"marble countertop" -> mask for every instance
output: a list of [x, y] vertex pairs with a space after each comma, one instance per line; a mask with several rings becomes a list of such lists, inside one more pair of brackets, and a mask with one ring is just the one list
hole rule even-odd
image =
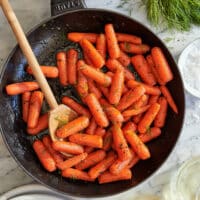
[[[139, 193], [158, 194], [162, 189], [164, 185], [168, 183], [171, 171], [175, 169], [183, 162], [189, 158], [196, 155], [200, 155], [200, 147], [199, 149], [200, 139], [199, 127], [200, 119], [200, 100], [186, 93], [186, 114], [185, 121], [181, 136], [173, 152], [165, 163], [149, 181], [136, 188]], [[139, 1], [133, 1], [135, 6], [130, 15], [147, 26], [163, 40], [168, 47], [177, 62], [178, 57], [183, 49], [192, 41], [199, 37], [200, 33], [200, 27], [193, 26], [189, 32], [173, 32], [166, 29], [161, 30], [157, 30], [150, 25], [146, 18], [144, 7], [137, 3]], [[32, 183], [33, 181], [30, 177], [23, 172], [11, 156], [8, 151], [0, 135], [0, 194], [4, 193], [12, 188], [28, 183]], [[23, 27], [26, 32], [32, 27], [44, 19], [50, 16], [50, 4], [49, 0], [42, 1], [40, 0], [10, 0]], [[15, 45], [16, 42], [10, 29], [5, 19], [1, 10], [0, 11], [0, 54], [0, 70], [9, 53]], [[85, 0], [88, 7], [111, 9], [129, 15], [128, 11], [121, 8], [116, 8], [120, 0], [101, 0], [101, 1]], [[117, 199], [121, 199], [123, 194], [123, 200], [125, 197], [129, 198], [134, 195], [130, 189], [129, 191], [120, 195]]]

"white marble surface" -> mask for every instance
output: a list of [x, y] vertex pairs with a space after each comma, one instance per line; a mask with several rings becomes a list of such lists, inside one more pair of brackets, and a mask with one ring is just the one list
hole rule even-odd
[[[199, 146], [200, 142], [200, 134], [199, 130], [200, 116], [200, 100], [186, 93], [186, 115], [185, 122], [180, 139], [175, 149], [167, 161], [151, 179], [135, 189], [140, 193], [147, 194], [159, 194], [163, 187], [169, 180], [171, 170], [176, 169], [182, 162], [195, 155], [200, 155], [200, 150]], [[166, 44], [169, 48], [176, 60], [185, 46], [195, 39], [199, 37], [200, 33], [200, 27], [192, 27], [189, 32], [173, 32], [165, 29], [161, 30], [157, 30], [150, 25], [146, 19], [144, 8], [137, 3], [135, 3], [135, 7], [132, 12], [131, 17], [132, 17], [143, 23], [156, 33]], [[9, 190], [10, 189], [20, 185], [33, 182], [33, 180], [24, 173], [18, 166], [7, 150], [0, 135], [0, 194]], [[44, 19], [50, 16], [50, 11], [49, 0], [10, 0], [25, 31], [27, 31], [33, 26]], [[1, 11], [0, 12], [0, 70], [9, 53], [16, 43], [12, 33]], [[86, 0], [87, 7], [113, 9], [128, 15], [128, 12], [118, 8], [116, 8], [120, 0], [102, 0], [98, 1], [90, 0]], [[132, 199], [136, 192], [131, 190], [114, 198], [117, 199]]]

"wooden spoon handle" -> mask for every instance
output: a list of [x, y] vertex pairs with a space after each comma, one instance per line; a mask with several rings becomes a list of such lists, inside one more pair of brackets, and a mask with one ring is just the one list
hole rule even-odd
[[20, 47], [26, 58], [28, 63], [32, 70], [35, 78], [39, 84], [41, 89], [42, 90], [49, 105], [51, 109], [53, 109], [57, 107], [58, 105], [49, 85], [41, 70], [38, 62], [34, 54], [26, 37], [18, 20], [8, 0], [0, 0], [0, 3], [3, 11], [15, 35]]

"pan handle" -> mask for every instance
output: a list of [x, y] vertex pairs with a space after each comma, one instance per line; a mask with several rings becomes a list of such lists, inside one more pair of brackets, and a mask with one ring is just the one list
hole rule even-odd
[[85, 1], [83, 0], [51, 0], [51, 15], [54, 16], [71, 10], [85, 8], [86, 6]]

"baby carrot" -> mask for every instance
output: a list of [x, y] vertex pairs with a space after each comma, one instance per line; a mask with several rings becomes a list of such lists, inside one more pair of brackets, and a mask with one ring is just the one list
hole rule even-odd
[[84, 151], [83, 147], [77, 144], [71, 142], [61, 141], [54, 141], [52, 144], [52, 146], [56, 151], [63, 152], [71, 154], [80, 154], [84, 152]]
[[97, 87], [95, 83], [92, 79], [88, 78], [87, 81], [88, 79], [88, 83], [89, 93], [94, 93], [98, 99], [101, 98], [102, 94], [101, 92]]
[[82, 161], [86, 158], [88, 154], [87, 153], [83, 153], [78, 155], [77, 155], [70, 158], [69, 158], [63, 162], [58, 163], [57, 166], [60, 170], [64, 170], [72, 167], [76, 165]]
[[48, 128], [48, 113], [44, 113], [46, 114], [41, 115], [38, 120], [38, 122], [36, 126], [37, 127], [31, 128], [27, 127], [27, 133], [31, 135], [36, 135], [42, 131]]
[[150, 128], [150, 129], [146, 131], [146, 133], [139, 134], [139, 136], [140, 140], [144, 143], [146, 143], [154, 139], [155, 138], [157, 138], [161, 133], [161, 129], [157, 127], [154, 127]]
[[156, 72], [155, 65], [153, 59], [151, 55], [148, 55], [146, 58], [148, 64], [151, 69], [151, 71], [153, 74], [155, 78], [160, 85], [165, 85], [165, 82], [162, 81], [159, 76], [157, 70]]
[[92, 134], [90, 135], [94, 134], [97, 127], [97, 125], [93, 116], [92, 119], [91, 119], [89, 124], [85, 131], [87, 134]]
[[110, 103], [116, 105], [119, 103], [121, 97], [124, 84], [124, 70], [122, 69], [120, 69], [116, 71], [112, 79], [112, 82], [110, 90], [109, 99]]
[[85, 101], [89, 108], [97, 124], [102, 127], [107, 127], [109, 124], [109, 122], [107, 118], [105, 113], [104, 113], [103, 109], [100, 104], [98, 100], [94, 94], [92, 93], [90, 93], [85, 99]]
[[95, 165], [101, 161], [106, 157], [106, 155], [105, 151], [101, 150], [98, 150], [89, 154], [88, 155], [87, 157], [74, 167], [77, 169], [82, 170], [83, 170]]
[[124, 135], [127, 141], [139, 157], [140, 158], [143, 160], [150, 158], [150, 153], [147, 147], [140, 139], [134, 131], [131, 131], [129, 130], [124, 132]]
[[106, 87], [104, 87], [100, 85], [98, 85], [99, 90], [103, 93], [103, 94], [108, 100], [109, 94], [109, 89]]
[[138, 86], [134, 88], [135, 89], [130, 90], [122, 96], [122, 97], [117, 107], [117, 109], [121, 111], [126, 109], [127, 108], [139, 99], [145, 92], [145, 88], [141, 85]]
[[127, 180], [131, 179], [132, 175], [132, 174], [131, 170], [127, 169], [122, 170], [119, 174], [115, 175], [110, 173], [111, 172], [106, 171], [108, 172], [105, 172], [98, 177], [99, 184], [107, 183], [112, 182], [123, 180]]
[[69, 84], [76, 84], [77, 82], [77, 74], [76, 65], [78, 58], [78, 52], [74, 49], [69, 49], [66, 54], [67, 58], [67, 73], [68, 79], [67, 77]]
[[80, 115], [83, 115], [89, 118], [91, 117], [91, 114], [90, 114], [88, 109], [81, 105], [71, 98], [66, 96], [65, 95], [62, 99], [62, 103], [68, 106]]
[[31, 91], [36, 90], [40, 87], [39, 86], [37, 82], [22, 82], [20, 83], [16, 83], [10, 84], [6, 86], [6, 91], [8, 95], [16, 95]]
[[31, 92], [26, 92], [22, 94], [22, 117], [25, 122], [27, 122], [28, 117], [29, 107], [30, 102]]
[[174, 100], [170, 92], [166, 86], [160, 86], [160, 89], [164, 97], [166, 98], [169, 105], [176, 114], [178, 114], [178, 109]]
[[107, 58], [106, 64], [105, 64], [108, 69], [113, 72], [114, 72], [118, 69], [123, 69], [124, 68], [121, 63], [117, 60], [115, 59], [109, 58], [108, 60]]
[[151, 95], [149, 99], [148, 104], [150, 105], [157, 102], [159, 98], [160, 95]]
[[102, 148], [103, 144], [103, 141], [101, 136], [95, 135], [91, 135], [83, 133], [78, 133], [74, 134], [70, 136], [69, 135], [69, 140], [70, 142], [74, 142], [74, 143], [86, 146], [88, 146], [96, 148]]
[[84, 116], [81, 116], [69, 122], [65, 125], [58, 129], [57, 129], [56, 133], [57, 137], [61, 138], [65, 138], [84, 129], [89, 125], [89, 121], [88, 117]]
[[145, 114], [141, 121], [139, 122], [138, 127], [138, 131], [141, 133], [145, 133], [148, 129], [152, 123], [160, 109], [160, 105], [158, 103], [154, 103], [154, 105], [153, 103]]
[[158, 104], [160, 104], [160, 109], [158, 113], [155, 118], [154, 122], [154, 126], [157, 127], [162, 128], [165, 124], [167, 113], [167, 109], [168, 105], [167, 101], [165, 97], [160, 97], [158, 100]]
[[28, 115], [27, 124], [28, 128], [35, 128], [37, 125], [40, 114], [43, 101], [44, 96], [42, 92], [40, 91], [36, 91], [32, 92], [30, 99], [29, 113]]
[[86, 53], [87, 52], [83, 51], [83, 56], [85, 63], [92, 66], [93, 64], [89, 57]]
[[[58, 68], [54, 66], [40, 66], [41, 69], [45, 77], [50, 78], [57, 78], [59, 74]], [[26, 70], [27, 73], [32, 74], [33, 74], [32, 70], [30, 66], [28, 66]]]
[[63, 162], [63, 158], [60, 152], [55, 151], [52, 146], [52, 141], [49, 135], [45, 135], [44, 137], [43, 135], [42, 141], [45, 146], [53, 158], [56, 163], [57, 164]]
[[145, 112], [149, 109], [150, 105], [146, 105], [146, 106], [141, 107], [137, 109], [128, 109], [126, 110], [122, 113], [123, 117], [128, 117], [137, 115]]
[[94, 67], [99, 68], [103, 67], [105, 63], [104, 59], [103, 58], [99, 52], [98, 53], [97, 49], [92, 45], [93, 44], [86, 39], [84, 39], [80, 41], [80, 44], [82, 48], [88, 56], [93, 64]]
[[126, 67], [130, 64], [131, 60], [130, 58], [125, 52], [121, 51], [120, 52], [120, 56], [116, 59], [125, 67]]
[[122, 91], [122, 94], [126, 93], [127, 91], [128, 93], [128, 89], [125, 84]]
[[81, 71], [78, 71], [78, 75], [77, 80], [78, 78], [76, 88], [81, 98], [83, 98], [87, 96], [88, 94], [88, 85], [87, 78], [83, 75]]
[[127, 166], [128, 169], [131, 169], [133, 167], [139, 162], [140, 158], [135, 154], [135, 156], [133, 156], [132, 160], [130, 162]]
[[35, 152], [36, 153], [38, 158], [43, 166], [47, 171], [52, 172], [56, 170], [56, 164], [54, 160], [50, 154], [47, 149], [44, 145], [40, 140], [35, 140], [33, 144], [33, 148]]
[[99, 53], [100, 53], [104, 60], [106, 59], [106, 38], [104, 34], [99, 34], [97, 38], [96, 44], [96, 48]]
[[105, 129], [101, 127], [97, 127], [95, 131], [95, 135], [99, 135], [98, 136], [104, 137], [105, 133], [106, 135], [106, 130]]
[[120, 55], [120, 50], [117, 40], [113, 25], [114, 24], [106, 24], [105, 27], [105, 31], [106, 39], [107, 43], [108, 51], [110, 58], [118, 58]]
[[156, 81], [154, 76], [151, 71], [151, 69], [143, 55], [136, 55], [131, 58], [132, 65], [133, 63], [134, 68], [137, 72], [143, 81], [144, 82], [149, 85], [153, 85], [152, 86], [156, 84]]
[[129, 130], [134, 131], [136, 131], [137, 127], [133, 122], [128, 122], [123, 126], [122, 131], [124, 132]]
[[109, 129], [106, 133], [104, 137], [103, 138], [103, 150], [107, 151], [110, 150], [113, 140], [112, 137], [112, 131]]
[[108, 87], [111, 83], [111, 78], [107, 75], [100, 71], [86, 64], [85, 63], [83, 60], [79, 60], [78, 63], [78, 67], [81, 72], [87, 77], [90, 78], [98, 83], [103, 86]]
[[59, 72], [59, 76], [60, 84], [64, 86], [68, 85], [67, 84], [67, 64], [66, 53], [64, 52], [58, 52], [56, 56], [58, 70]]
[[87, 33], [75, 32], [71, 32], [67, 34], [67, 38], [72, 41], [75, 42], [80, 42], [81, 40], [86, 39], [92, 43], [96, 43], [96, 42], [98, 35], [99, 34], [91, 33]]
[[134, 103], [133, 104], [131, 107], [131, 109], [134, 108], [132, 109], [137, 109], [143, 106], [147, 105], [149, 97], [149, 96], [145, 94], [143, 95]]
[[139, 54], [143, 54], [147, 53], [150, 49], [149, 45], [143, 44], [137, 44], [139, 45], [135, 44], [126, 42], [122, 43], [119, 44], [121, 50], [128, 53]]
[[64, 170], [63, 170], [61, 174], [63, 177], [69, 178], [73, 180], [80, 180], [93, 182], [95, 180], [91, 178], [88, 174], [89, 173], [76, 169], [72, 168], [68, 168]]
[[127, 83], [127, 85], [128, 87], [133, 89], [134, 88], [139, 85], [143, 86], [145, 89], [145, 93], [151, 95], [160, 95], [161, 93], [159, 88], [155, 86], [151, 86], [141, 82], [138, 82], [134, 80], [129, 80]]
[[151, 54], [154, 62], [155, 64], [155, 69], [157, 72], [162, 82], [166, 83], [172, 80], [173, 79], [173, 75], [169, 65], [161, 49], [162, 48], [157, 47], [153, 47], [151, 50]]
[[118, 42], [129, 42], [135, 44], [142, 44], [142, 39], [139, 37], [134, 35], [122, 33], [116, 33], [116, 35]]
[[110, 152], [105, 158], [94, 166], [90, 168], [90, 171], [89, 169], [88, 173], [91, 178], [95, 179], [101, 174], [104, 172], [112, 165], [116, 158], [117, 157], [115, 153], [114, 152]]
[[112, 126], [112, 130], [113, 142], [115, 147], [118, 155], [118, 158], [121, 160], [126, 160], [130, 159], [131, 155], [131, 153], [129, 149], [125, 138], [124, 137], [123, 133], [120, 127], [118, 126], [120, 125], [115, 124]]

